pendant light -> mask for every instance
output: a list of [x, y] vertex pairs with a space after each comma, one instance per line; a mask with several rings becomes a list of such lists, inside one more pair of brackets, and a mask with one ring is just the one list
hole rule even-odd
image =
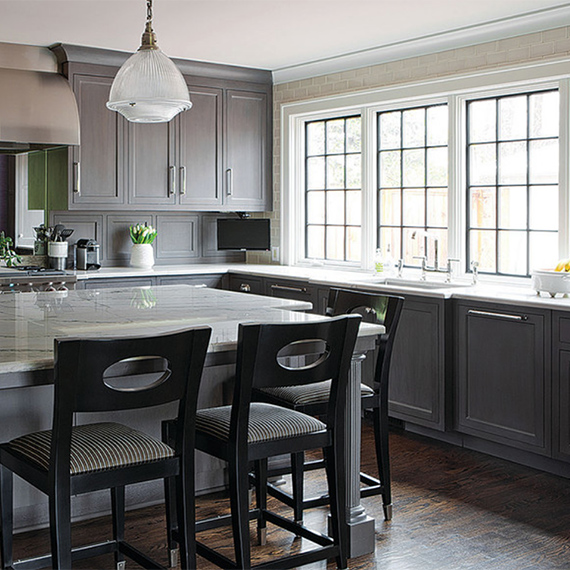
[[147, 21], [139, 49], [120, 68], [113, 82], [107, 107], [122, 114], [128, 121], [145, 123], [168, 122], [180, 112], [190, 109], [192, 105], [185, 80], [176, 66], [159, 48], [156, 42], [156, 36], [152, 28], [152, 0], [147, 0]]

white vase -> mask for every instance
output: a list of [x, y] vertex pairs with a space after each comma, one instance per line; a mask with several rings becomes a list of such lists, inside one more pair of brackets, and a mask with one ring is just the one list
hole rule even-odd
[[133, 244], [132, 247], [130, 263], [131, 266], [141, 268], [149, 268], [153, 267], [154, 263], [154, 253], [153, 249], [152, 244]]

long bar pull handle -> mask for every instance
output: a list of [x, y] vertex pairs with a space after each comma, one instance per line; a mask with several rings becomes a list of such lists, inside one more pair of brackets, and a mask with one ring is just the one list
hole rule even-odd
[[168, 191], [168, 196], [173, 196], [176, 192], [176, 169], [173, 165], [169, 167], [170, 177], [170, 183]]
[[187, 185], [186, 168], [185, 166], [181, 166], [180, 169], [180, 194], [182, 195], [186, 194]]
[[232, 196], [233, 194], [233, 169], [229, 167], [226, 171], [227, 196]]
[[303, 293], [307, 293], [307, 288], [303, 287], [301, 288], [297, 287], [285, 286], [275, 284], [271, 284], [271, 289], [276, 290], [280, 290], [294, 292]]
[[73, 191], [76, 195], [81, 193], [80, 180], [80, 163], [78, 162], [74, 162], [73, 165]]
[[516, 321], [524, 321], [528, 320], [528, 315], [518, 315], [502, 313], [497, 313], [493, 312], [470, 309], [468, 311], [468, 315], [487, 316], [505, 319]]

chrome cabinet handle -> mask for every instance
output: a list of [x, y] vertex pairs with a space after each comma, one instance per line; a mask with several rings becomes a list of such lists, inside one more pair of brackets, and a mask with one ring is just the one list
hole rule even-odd
[[76, 195], [81, 193], [80, 182], [80, 163], [78, 162], [74, 162], [73, 165], [73, 191]]
[[240, 288], [239, 288], [241, 292], [251, 292], [251, 287], [249, 284], [243, 283], [241, 285], [240, 283]]
[[182, 195], [186, 194], [187, 181], [186, 172], [186, 167], [181, 165], [180, 170], [180, 194]]
[[300, 288], [298, 287], [284, 286], [276, 284], [272, 284], [270, 289], [276, 290], [280, 290], [294, 292], [303, 293], [307, 293], [307, 288], [304, 287]]
[[226, 171], [226, 172], [227, 196], [232, 196], [233, 194], [233, 171], [230, 167]]
[[168, 196], [173, 196], [176, 192], [176, 169], [173, 165], [169, 167], [170, 177], [170, 185], [168, 191]]
[[528, 320], [528, 315], [517, 315], [502, 313], [498, 313], [487, 311], [469, 309], [467, 313], [468, 315], [483, 316], [487, 316], [517, 321], [524, 321]]

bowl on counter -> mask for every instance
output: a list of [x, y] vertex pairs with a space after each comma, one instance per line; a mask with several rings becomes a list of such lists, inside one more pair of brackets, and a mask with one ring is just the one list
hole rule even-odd
[[558, 294], [570, 294], [570, 272], [560, 272], [550, 269], [540, 269], [531, 271], [532, 279], [532, 286], [537, 293], [544, 292], [548, 293], [551, 297], [555, 297]]

